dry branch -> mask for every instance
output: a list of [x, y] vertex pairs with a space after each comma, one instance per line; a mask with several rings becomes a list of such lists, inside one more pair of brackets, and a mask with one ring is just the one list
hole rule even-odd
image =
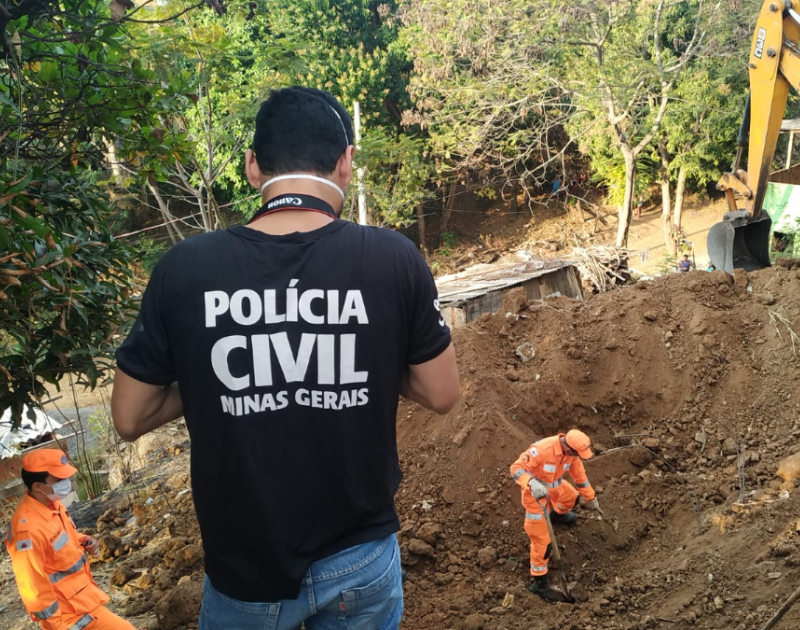
[[590, 281], [597, 291], [604, 292], [614, 289], [618, 285], [627, 283], [630, 279], [630, 272], [628, 268], [628, 262], [629, 250], [607, 246], [594, 245], [588, 248], [574, 247], [572, 254], [582, 276]]

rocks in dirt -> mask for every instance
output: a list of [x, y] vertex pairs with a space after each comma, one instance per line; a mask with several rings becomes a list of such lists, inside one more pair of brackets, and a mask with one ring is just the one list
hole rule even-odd
[[520, 358], [523, 363], [526, 363], [532, 360], [536, 355], [536, 350], [534, 346], [529, 342], [524, 342], [517, 347], [515, 351], [516, 356]]
[[724, 607], [724, 602], [722, 598], [718, 595], [716, 597], [715, 595], [713, 602], [714, 602], [714, 606], [717, 611], [721, 611]]
[[528, 308], [528, 299], [524, 287], [515, 287], [506, 293], [503, 299], [503, 303], [502, 308], [504, 313], [518, 314]]
[[651, 322], [656, 322], [658, 318], [658, 314], [657, 312], [652, 310], [645, 311], [644, 318], [644, 319]]
[[456, 494], [454, 489], [450, 486], [446, 486], [442, 491], [442, 498], [446, 504], [451, 505], [455, 503], [456, 499]]
[[455, 434], [452, 440], [453, 444], [457, 446], [461, 446], [467, 438], [472, 430], [473, 427], [472, 424], [466, 424]]
[[413, 554], [419, 556], [430, 557], [434, 557], [434, 550], [432, 546], [426, 542], [417, 538], [416, 538], [409, 541], [408, 546], [408, 551]]
[[[430, 545], [434, 545], [438, 536], [441, 532], [441, 528], [437, 523], [429, 522], [422, 525], [417, 532], [417, 538]], [[426, 554], [418, 554], [422, 556]]]
[[786, 481], [792, 481], [800, 477], [800, 452], [797, 452], [783, 459], [779, 464], [777, 472], [777, 476]]
[[477, 554], [478, 565], [483, 569], [488, 569], [494, 566], [497, 562], [497, 553], [495, 549], [491, 547], [486, 547], [479, 550]]
[[463, 626], [464, 630], [483, 630], [485, 622], [485, 619], [483, 615], [475, 613], [468, 616], [465, 621]]
[[126, 567], [118, 567], [112, 574], [109, 581], [111, 586], [120, 587], [124, 585], [136, 577], [137, 573]]
[[122, 552], [122, 544], [119, 538], [111, 534], [106, 533], [100, 536], [98, 540], [100, 551], [100, 560], [106, 560], [120, 556]]
[[734, 269], [734, 288], [737, 293], [741, 295], [745, 294], [747, 287], [749, 283], [749, 277], [747, 271], [743, 269]]
[[158, 603], [155, 610], [160, 630], [173, 630], [182, 624], [190, 623], [197, 619], [202, 599], [202, 586], [200, 582], [192, 581], [185, 581], [177, 586], [164, 596]]
[[736, 441], [733, 438], [729, 437], [723, 441], [722, 446], [722, 454], [726, 456], [731, 455], [736, 455], [738, 452]]

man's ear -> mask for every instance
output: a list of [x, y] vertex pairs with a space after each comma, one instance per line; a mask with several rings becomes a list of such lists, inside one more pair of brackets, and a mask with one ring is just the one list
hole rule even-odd
[[343, 190], [352, 181], [353, 162], [355, 151], [355, 147], [350, 144], [337, 161], [335, 172]]
[[245, 151], [245, 173], [248, 181], [252, 187], [260, 191], [262, 185], [263, 175], [260, 170], [255, 154], [250, 148]]

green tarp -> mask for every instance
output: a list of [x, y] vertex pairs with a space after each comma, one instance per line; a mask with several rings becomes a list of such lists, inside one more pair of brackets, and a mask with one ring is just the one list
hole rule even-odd
[[771, 245], [772, 257], [781, 256], [800, 257], [800, 186], [769, 182], [767, 188], [763, 206], [768, 212], [772, 220], [772, 227], [773, 235], [777, 233], [788, 237], [783, 239], [777, 239], [773, 237]]

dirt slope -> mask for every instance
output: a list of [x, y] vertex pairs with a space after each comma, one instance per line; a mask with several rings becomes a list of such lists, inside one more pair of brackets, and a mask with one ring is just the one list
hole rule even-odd
[[[796, 494], [780, 493], [781, 481], [774, 476], [780, 459], [800, 448], [798, 368], [784, 324], [771, 325], [770, 311], [797, 323], [800, 312], [800, 271], [778, 268], [731, 278], [720, 272], [668, 277], [579, 303], [563, 299], [527, 305], [507, 299], [506, 311], [456, 331], [455, 338], [462, 372], [464, 396], [458, 408], [442, 419], [408, 404], [400, 409], [398, 428], [406, 480], [397, 499], [403, 515], [404, 556], [409, 567], [406, 627], [412, 628], [718, 628], [753, 628], [769, 617], [798, 582], [797, 530], [800, 504]], [[586, 465], [607, 518], [603, 522], [584, 512], [577, 528], [557, 530], [566, 558], [567, 575], [588, 595], [588, 602], [572, 607], [547, 605], [527, 594], [527, 549], [518, 490], [508, 476], [508, 466], [531, 441], [574, 426], [592, 434], [603, 454]], [[524, 364], [514, 352], [524, 341], [535, 347], [535, 358]], [[800, 609], [782, 622], [781, 628], [800, 627]], [[412, 541], [416, 536], [434, 545], [431, 552]], [[739, 460], [744, 478], [744, 496], [740, 497]], [[433, 554], [430, 558], [409, 552], [415, 549]]]
[[[800, 581], [800, 494], [775, 476], [780, 460], [800, 449], [800, 365], [792, 350], [790, 329], [778, 319], [800, 327], [800, 269], [777, 268], [731, 278], [720, 272], [671, 276], [579, 302], [562, 298], [529, 304], [521, 297], [509, 294], [504, 310], [454, 332], [463, 382], [463, 398], [448, 416], [438, 416], [404, 402], [398, 412], [398, 439], [405, 479], [398, 494], [403, 560], [407, 571], [405, 628], [410, 630], [485, 629], [490, 630], [695, 628], [745, 630], [759, 628]], [[187, 481], [188, 457], [172, 448], [155, 454], [151, 470], [160, 474], [104, 500], [77, 519], [102, 537], [105, 561], [94, 568], [103, 585], [110, 578], [117, 608], [143, 628], [195, 628], [202, 575], [202, 554]], [[508, 475], [508, 465], [534, 440], [575, 426], [592, 435], [600, 454], [586, 465], [607, 518], [583, 511], [575, 529], [557, 528], [567, 574], [588, 600], [575, 606], [548, 605], [526, 592], [528, 551], [518, 490]], [[784, 630], [800, 627], [800, 607], [778, 625]], [[534, 357], [525, 364], [515, 351], [526, 342], [534, 348]]]

